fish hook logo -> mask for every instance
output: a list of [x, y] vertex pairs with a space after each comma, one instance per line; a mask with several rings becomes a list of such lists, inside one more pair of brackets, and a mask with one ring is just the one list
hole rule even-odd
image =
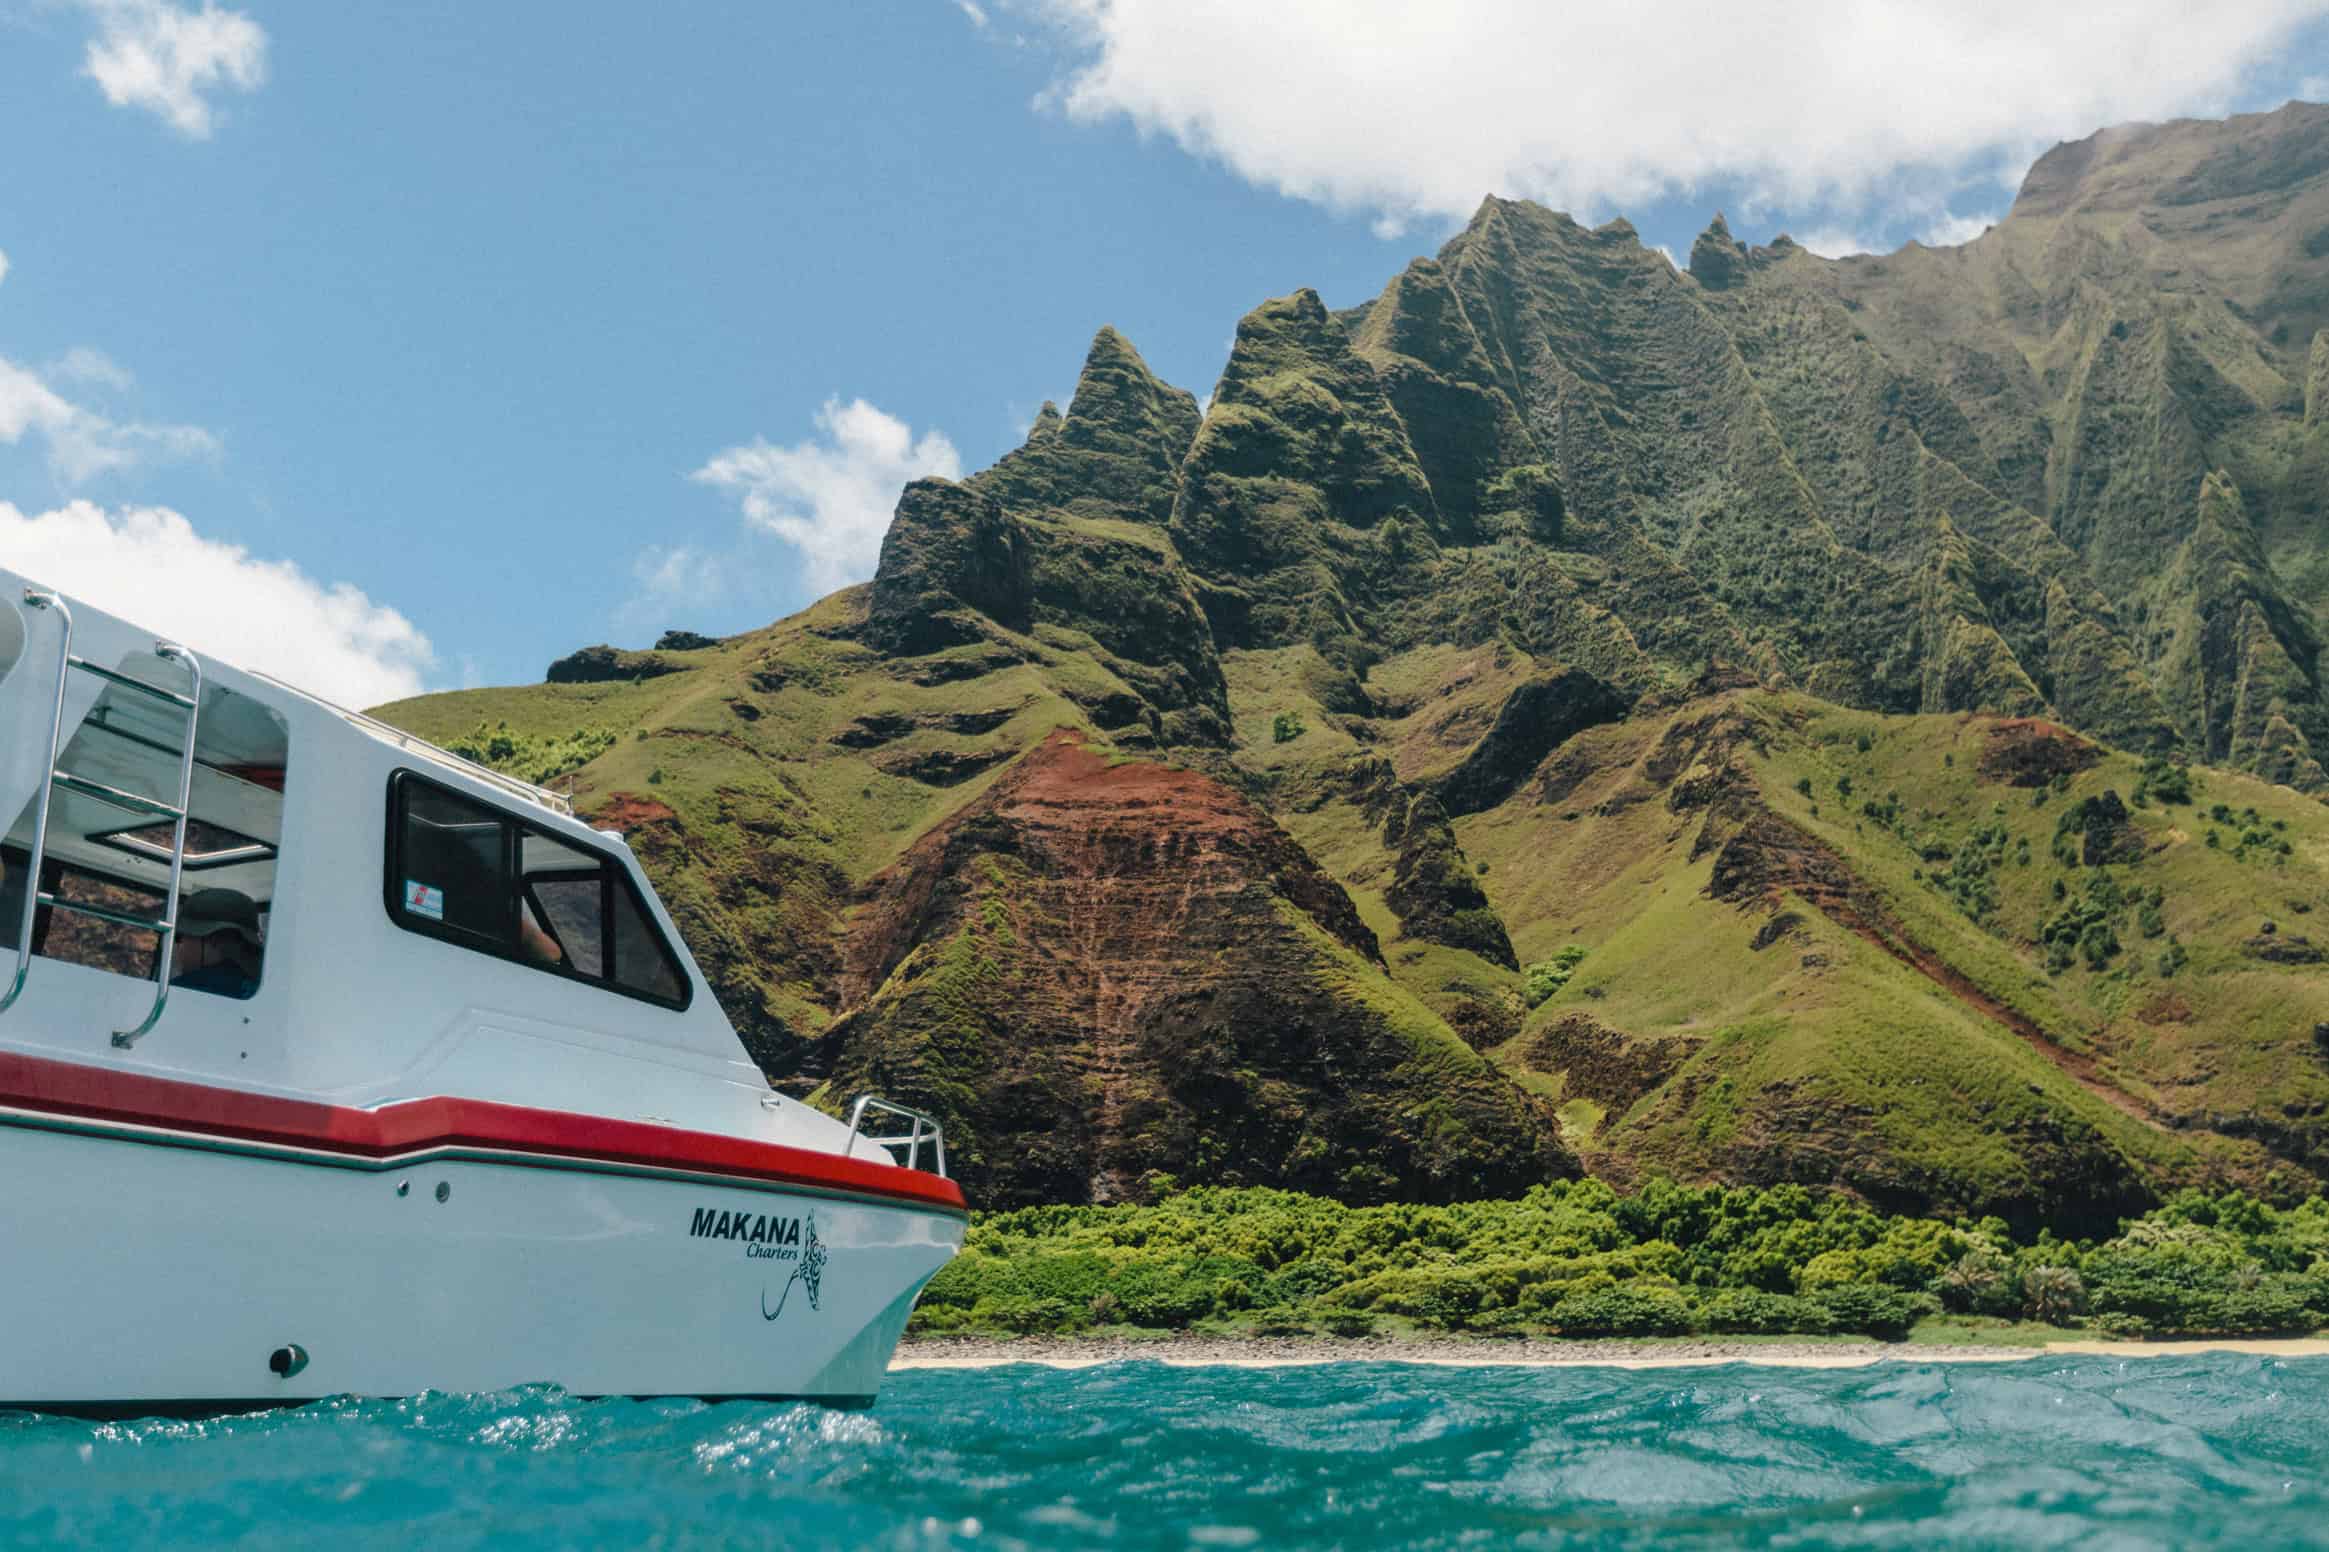
[[828, 1255], [818, 1238], [813, 1212], [807, 1218], [805, 1241], [798, 1260], [773, 1310], [769, 1308], [764, 1287], [761, 1297], [761, 1311], [765, 1321], [774, 1321], [783, 1313], [792, 1290], [797, 1285], [804, 1289], [811, 1311], [819, 1309], [821, 1276]]

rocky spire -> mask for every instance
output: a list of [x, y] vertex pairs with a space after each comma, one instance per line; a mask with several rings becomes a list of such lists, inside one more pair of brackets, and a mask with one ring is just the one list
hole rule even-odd
[[1688, 266], [1689, 274], [1710, 291], [1728, 289], [1744, 277], [1748, 256], [1746, 246], [1731, 235], [1724, 215], [1718, 211], [1709, 226], [1693, 242]]
[[[1490, 362], [1438, 260], [1418, 259], [1391, 283], [1369, 311], [1353, 342], [1357, 352], [1375, 367], [1416, 451], [1445, 527], [1440, 538], [1468, 541], [1476, 534], [1479, 516], [1490, 503], [1484, 493], [1502, 475], [1543, 462], [1513, 403], [1498, 384]], [[1542, 483], [1557, 491], [1551, 469], [1541, 469]]]
[[2273, 780], [2312, 787], [2323, 779], [2315, 750], [2329, 746], [2329, 719], [2317, 683], [2320, 640], [2308, 614], [2291, 602], [2271, 567], [2236, 486], [2222, 470], [2208, 474], [2200, 490], [2197, 524], [2167, 575], [2163, 592], [2177, 601], [2158, 672], [2169, 704], [2199, 736], [2205, 758], [2250, 766]]
[[1194, 397], [1157, 379], [1128, 340], [1111, 326], [1101, 328], [1089, 349], [1073, 399], [1065, 417], [1048, 401], [1023, 447], [972, 481], [1013, 508], [1052, 508], [1161, 524], [1169, 519], [1181, 462], [1195, 436], [1199, 415]]
[[1240, 321], [1231, 357], [1214, 397], [1214, 419], [1231, 407], [1241, 412], [1234, 431], [1201, 444], [1191, 456], [1224, 473], [1268, 473], [1316, 487], [1335, 522], [1363, 528], [1400, 509], [1422, 516], [1432, 511], [1432, 498], [1409, 438], [1374, 371], [1312, 289], [1306, 288], [1258, 307]]

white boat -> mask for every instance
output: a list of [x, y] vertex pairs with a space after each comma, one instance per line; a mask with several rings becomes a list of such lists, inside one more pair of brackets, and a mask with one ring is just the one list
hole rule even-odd
[[578, 821], [567, 801], [254, 672], [236, 671], [2, 569], [0, 576], [0, 1390], [0, 1408], [135, 1415], [549, 1382], [577, 1394], [872, 1400], [919, 1291], [962, 1245], [966, 1211], [935, 1122], [869, 1098], [844, 1123], [772, 1091], [751, 1063], [623, 838]]

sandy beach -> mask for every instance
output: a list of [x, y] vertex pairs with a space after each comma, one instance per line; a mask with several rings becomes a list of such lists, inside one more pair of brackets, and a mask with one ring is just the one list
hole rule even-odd
[[2329, 1358], [2329, 1341], [2321, 1338], [2166, 1341], [2064, 1340], [2017, 1346], [1931, 1342], [1821, 1341], [1710, 1339], [1612, 1340], [1464, 1340], [1409, 1336], [1351, 1339], [1160, 1336], [1153, 1338], [1019, 1338], [1004, 1340], [928, 1338], [904, 1342], [892, 1363], [895, 1369], [982, 1368], [1021, 1363], [1076, 1369], [1122, 1360], [1148, 1360], [1183, 1366], [1275, 1367], [1341, 1362], [1386, 1362], [1463, 1367], [1524, 1366], [1534, 1367], [1597, 1366], [1647, 1369], [1692, 1367], [1739, 1363], [1792, 1368], [1852, 1368], [1883, 1362], [2013, 1362], [2069, 1354], [2146, 1358], [2226, 1351], [2287, 1358]]

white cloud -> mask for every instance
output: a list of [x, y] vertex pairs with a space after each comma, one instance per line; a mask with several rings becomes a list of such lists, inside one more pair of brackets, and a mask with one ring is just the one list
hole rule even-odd
[[663, 602], [678, 603], [715, 599], [726, 591], [726, 571], [720, 558], [692, 546], [665, 547], [650, 546], [637, 556], [633, 565], [634, 579], [646, 596]]
[[1918, 236], [1918, 240], [1928, 246], [1959, 246], [1974, 240], [2003, 217], [2001, 212], [1991, 212], [1970, 216], [1945, 215], [1929, 224]]
[[[720, 452], [690, 478], [738, 494], [747, 523], [796, 547], [805, 561], [806, 581], [820, 593], [870, 576], [903, 485], [926, 476], [961, 478], [961, 459], [948, 438], [933, 429], [917, 438], [905, 422], [862, 400], [828, 399], [815, 416], [820, 437], [780, 448], [760, 439]], [[662, 565], [690, 551], [656, 552]]]
[[[32, 433], [46, 443], [52, 472], [66, 485], [78, 485], [155, 457], [167, 460], [218, 456], [222, 447], [214, 434], [195, 426], [118, 421], [69, 401], [29, 368], [0, 356], [0, 444], [15, 445]], [[71, 349], [50, 368], [50, 375], [120, 391], [133, 385], [132, 375], [100, 351], [83, 346]], [[5, 253], [0, 253], [0, 280], [4, 280], [8, 269]]]
[[203, 538], [180, 512], [160, 507], [105, 509], [84, 500], [29, 517], [12, 503], [0, 501], [0, 557], [19, 572], [237, 666], [269, 672], [330, 699], [359, 708], [418, 694], [437, 658], [428, 639], [398, 611], [374, 602], [352, 584], [319, 584], [290, 562], [259, 560], [239, 545]]
[[1898, 195], [2018, 179], [2034, 148], [2126, 120], [2226, 109], [2307, 19], [2329, 13], [2329, 0], [2056, 0], [1811, 0], [1783, 7], [1705, 0], [1662, 6], [1587, 6], [1528, 0], [1277, 0], [1023, 0], [1067, 56], [1061, 79], [1041, 99], [1084, 121], [1123, 118], [1280, 193], [1389, 219], [1468, 214], [1485, 193], [1532, 197], [1584, 213], [1727, 183], [1796, 209], [1890, 206]]
[[252, 91], [262, 84], [266, 76], [267, 34], [247, 13], [221, 9], [210, 0], [193, 9], [165, 0], [80, 0], [99, 27], [87, 48], [84, 70], [113, 105], [146, 108], [187, 138], [207, 139], [215, 125], [214, 109], [206, 93], [228, 89]]
[[14, 443], [33, 430], [54, 434], [54, 429], [65, 424], [78, 412], [32, 373], [0, 357], [0, 442]]
[[133, 374], [99, 350], [86, 346], [74, 346], [49, 366], [50, 377], [117, 391], [126, 391], [134, 386]]
[[989, 22], [989, 17], [985, 9], [973, 0], [956, 0], [957, 7], [976, 29], [985, 29]]
[[[1908, 236], [1929, 247], [1955, 247], [1972, 241], [2003, 217], [1995, 212], [1961, 216], [1938, 210], [1919, 215], [1920, 201], [1913, 201], [1900, 213], [1908, 227]], [[1816, 227], [1795, 237], [1796, 243], [1823, 257], [1842, 258], [1857, 254], [1883, 254], [1895, 251], [1904, 243], [1903, 224], [1895, 221], [1884, 228], [1890, 236], [1832, 226]]]
[[222, 448], [214, 434], [195, 426], [116, 421], [65, 399], [31, 370], [0, 356], [0, 444], [15, 444], [32, 434], [45, 441], [52, 470], [66, 485], [73, 485], [153, 459], [176, 460], [217, 456]]
[[728, 601], [737, 577], [752, 575], [755, 568], [740, 554], [723, 554], [685, 545], [673, 547], [649, 546], [638, 553], [632, 564], [634, 592], [614, 613], [616, 628], [623, 635], [655, 634], [670, 628], [700, 628], [694, 624]]
[[1811, 231], [1795, 238], [1799, 245], [1822, 257], [1841, 258], [1857, 254], [1880, 253], [1888, 250], [1888, 245], [1835, 228], [1824, 228]]

